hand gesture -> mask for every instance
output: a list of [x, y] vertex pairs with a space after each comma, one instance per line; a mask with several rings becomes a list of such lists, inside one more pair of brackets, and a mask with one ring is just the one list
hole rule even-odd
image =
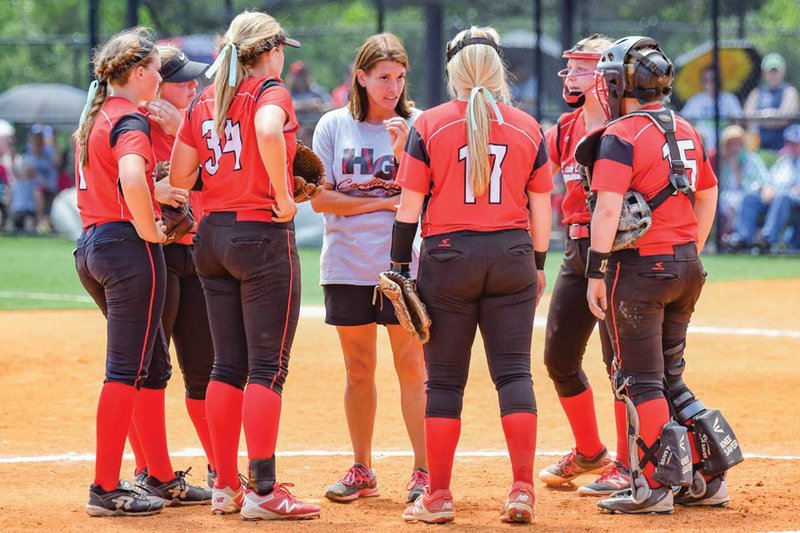
[[146, 108], [154, 122], [160, 125], [163, 130], [168, 134], [174, 136], [177, 132], [182, 120], [182, 113], [171, 103], [163, 99], [158, 99], [147, 102]]

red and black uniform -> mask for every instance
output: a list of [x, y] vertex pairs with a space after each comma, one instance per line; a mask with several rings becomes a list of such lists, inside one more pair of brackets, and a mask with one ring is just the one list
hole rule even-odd
[[[501, 412], [516, 474], [518, 451], [535, 446], [536, 408], [530, 373], [530, 348], [537, 290], [527, 192], [550, 192], [553, 185], [542, 131], [537, 121], [518, 109], [498, 103], [504, 121], [501, 125], [493, 117], [489, 134], [491, 177], [486, 193], [475, 199], [466, 172], [467, 147], [466, 102], [454, 100], [424, 112], [411, 129], [397, 179], [400, 186], [429, 196], [422, 217], [422, 245], [418, 281], [420, 295], [432, 319], [431, 340], [423, 346], [427, 370], [426, 441], [431, 477], [431, 490], [447, 486], [459, 430], [463, 393], [467, 380], [471, 350], [477, 328], [481, 329], [492, 379], [498, 391]], [[524, 423], [512, 423], [522, 417]], [[530, 456], [527, 469], [533, 464]]]
[[[545, 133], [550, 161], [559, 167], [564, 180], [566, 192], [562, 205], [562, 222], [567, 228], [564, 258], [555, 283], [548, 313], [545, 341], [544, 361], [575, 436], [577, 452], [586, 457], [594, 457], [604, 450], [597, 427], [592, 389], [582, 368], [582, 363], [587, 344], [597, 321], [586, 305], [587, 280], [585, 276], [587, 252], [589, 247], [589, 226], [591, 215], [586, 203], [587, 195], [575, 157], [575, 148], [586, 132], [583, 107], [572, 112], [561, 115], [556, 124]], [[617, 458], [627, 465], [626, 427], [624, 402], [616, 402], [618, 443]], [[611, 376], [613, 352], [606, 328], [601, 321], [599, 328], [604, 363]]]
[[[77, 196], [83, 227], [75, 252], [76, 268], [81, 282], [108, 320], [107, 336], [106, 381], [98, 405], [96, 483], [106, 490], [114, 489], [118, 480], [124, 444], [135, 405], [136, 409], [135, 424], [151, 466], [150, 474], [166, 482], [174, 477], [167, 452], [163, 413], [163, 391], [171, 374], [168, 351], [160, 325], [165, 293], [166, 271], [161, 245], [143, 241], [136, 232], [120, 184], [118, 162], [124, 155], [135, 154], [145, 159], [149, 189], [153, 192], [152, 172], [154, 161], [148, 121], [128, 99], [112, 96], [104, 103], [95, 120], [88, 139], [88, 163], [82, 167], [79, 148], [76, 154], [76, 174], [79, 178]], [[161, 213], [154, 201], [156, 217]]]
[[[207, 87], [191, 108], [178, 134], [179, 141], [195, 148], [199, 156], [203, 186], [202, 198], [205, 215], [195, 236], [194, 259], [205, 293], [215, 355], [207, 397], [208, 420], [218, 469], [217, 487], [238, 487], [237, 453], [242, 411], [250, 460], [273, 458], [280, 411], [280, 397], [299, 314], [300, 292], [300, 268], [293, 223], [273, 223], [274, 191], [259, 152], [255, 126], [255, 112], [267, 105], [280, 106], [288, 117], [283, 129], [286, 146], [287, 186], [291, 192], [291, 163], [295, 155], [298, 124], [289, 92], [282, 83], [249, 76], [238, 86], [227, 115], [222, 139], [214, 128], [214, 87]], [[274, 482], [274, 462], [271, 475]]]
[[[208, 323], [208, 318], [203, 290], [192, 259], [192, 242], [197, 226], [178, 241], [163, 248], [167, 270], [166, 296], [162, 320], [162, 324], [167, 342], [174, 340], [179, 365], [183, 374], [187, 400], [204, 400], [214, 357], [213, 344]], [[167, 134], [159, 124], [148, 117], [150, 125], [153, 150], [156, 162], [169, 161], [176, 136]], [[196, 221], [202, 219], [202, 207], [201, 192], [191, 190], [189, 201]], [[205, 419], [204, 408], [201, 417]]]
[[[616, 363], [622, 375], [633, 377], [625, 392], [636, 405], [641, 427], [640, 434], [648, 446], [652, 445], [670, 416], [663, 383], [666, 378], [670, 397], [693, 396], [682, 380], [683, 360], [687, 328], [705, 280], [705, 273], [697, 252], [698, 226], [690, 197], [682, 192], [670, 197], [652, 212], [653, 226], [634, 246], [611, 253], [605, 276], [608, 301], [606, 324], [610, 334]], [[670, 172], [669, 153], [665, 136], [646, 116], [629, 116], [612, 123], [603, 134], [593, 172], [591, 190], [615, 192], [621, 195], [630, 190], [639, 191], [648, 201], [668, 185]], [[676, 115], [676, 139], [692, 188], [697, 191], [713, 188], [717, 182], [698, 133], [689, 123]], [[650, 479], [652, 466], [648, 465], [644, 474]], [[656, 104], [650, 104], [645, 110], [661, 108]]]

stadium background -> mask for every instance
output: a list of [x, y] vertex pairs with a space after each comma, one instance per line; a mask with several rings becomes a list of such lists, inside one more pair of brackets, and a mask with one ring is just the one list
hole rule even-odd
[[[338, 86], [358, 44], [381, 28], [401, 35], [411, 55], [410, 91], [422, 109], [445, 98], [442, 72], [444, 39], [471, 24], [495, 26], [507, 40], [506, 59], [542, 73], [532, 111], [551, 121], [563, 110], [556, 71], [562, 68], [561, 50], [588, 33], [647, 34], [659, 40], [673, 60], [704, 45], [717, 32], [720, 42], [745, 39], [760, 55], [778, 51], [788, 60], [787, 81], [800, 86], [800, 10], [794, 0], [677, 1], [657, 3], [640, 0], [502, 1], [287, 1], [11, 0], [0, 3], [0, 90], [27, 83], [55, 82], [84, 88], [89, 79], [88, 56], [90, 45], [135, 22], [152, 27], [162, 39], [222, 32], [231, 16], [248, 7], [273, 13], [305, 46], [287, 56], [287, 65], [300, 58], [324, 88]], [[206, 529], [221, 523], [200, 509], [171, 509], [156, 517], [134, 521], [89, 521], [82, 510], [92, 464], [94, 410], [103, 368], [104, 322], [75, 277], [69, 240], [46, 237], [13, 237], [0, 233], [0, 527], [4, 531], [40, 528], [125, 530]], [[729, 416], [750, 459], [729, 474], [733, 502], [727, 510], [680, 510], [670, 517], [609, 517], [598, 515], [593, 500], [537, 485], [539, 516], [535, 527], [544, 530], [783, 530], [800, 528], [800, 512], [791, 488], [800, 483], [800, 426], [791, 414], [800, 384], [797, 354], [800, 349], [800, 258], [718, 254], [704, 259], [710, 278], [690, 331], [687, 372], [699, 395]], [[347, 433], [340, 399], [344, 373], [335, 332], [320, 319], [321, 293], [317, 285], [318, 249], [302, 250], [304, 308], [287, 388], [279, 466], [302, 497], [320, 498], [325, 485], [349, 464]], [[496, 516], [506, 488], [507, 463], [495, 400], [481, 346], [476, 344], [465, 403], [464, 428], [453, 482], [458, 505], [456, 529], [499, 528]], [[379, 409], [374, 448], [385, 452], [376, 461], [383, 497], [346, 506], [325, 505], [321, 522], [280, 526], [335, 530], [395, 530], [398, 526], [408, 459], [387, 338], [379, 337]], [[570, 444], [569, 430], [541, 361], [545, 298], [538, 310], [533, 349], [534, 379], [541, 416], [537, 470]], [[205, 471], [184, 409], [178, 368], [168, 391], [168, 432], [177, 467]], [[597, 389], [598, 414], [606, 442], [613, 438], [613, 420], [595, 338], [587, 353], [588, 372]], [[199, 46], [196, 55], [208, 52], [210, 37], [184, 39]], [[548, 268], [549, 286], [553, 284], [560, 257], [552, 253]], [[57, 125], [57, 141], [66, 144], [71, 124]], [[21, 120], [17, 125], [17, 143], [22, 143], [30, 125]], [[312, 128], [317, 115], [305, 113], [305, 124]], [[238, 520], [224, 520], [225, 527], [243, 527]], [[123, 474], [133, 471], [131, 460], [125, 460]], [[537, 66], [536, 27], [541, 60]], [[560, 229], [554, 225], [554, 244]]]

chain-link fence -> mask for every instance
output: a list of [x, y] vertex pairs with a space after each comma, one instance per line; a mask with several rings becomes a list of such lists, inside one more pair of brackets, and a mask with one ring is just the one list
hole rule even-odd
[[[159, 37], [174, 39], [191, 56], [209, 61], [214, 53], [214, 35], [223, 32], [232, 15], [252, 6], [272, 13], [305, 46], [286, 54], [285, 78], [290, 87], [296, 77], [306, 76], [316, 97], [297, 103], [305, 140], [309, 142], [315, 123], [324, 111], [343, 104], [355, 51], [365, 38], [381, 29], [394, 32], [404, 40], [410, 56], [409, 91], [420, 108], [429, 108], [447, 99], [443, 69], [445, 40], [471, 25], [491, 25], [500, 32], [517, 103], [548, 125], [567, 109], [561, 98], [561, 82], [556, 73], [565, 65], [560, 53], [580, 38], [599, 31], [614, 38], [634, 34], [656, 38], [678, 68], [671, 105], [697, 126], [718, 169], [721, 193], [719, 228], [715, 242], [719, 247], [800, 246], [800, 231], [780, 236], [780, 242], [768, 242], [763, 234], [743, 235], [736, 231], [737, 220], [753, 195], [773, 183], [798, 183], [796, 175], [774, 180], [771, 171], [784, 150], [786, 125], [800, 122], [795, 86], [800, 85], [800, 48], [793, 45], [800, 37], [800, 18], [795, 0], [680, 0], [664, 3], [629, 0], [512, 0], [502, 2], [442, 0], [368, 1], [275, 0], [256, 2], [249, 0], [190, 0], [179, 2], [144, 0], [73, 0], [71, 8], [60, 2], [61, 21], [53, 26], [59, 34], [6, 31], [0, 42], [0, 89], [31, 82], [58, 82], [84, 88], [89, 76], [88, 60], [90, 44], [136, 21], [155, 29]], [[759, 226], [770, 209], [765, 197], [753, 208], [758, 212], [749, 226]]]

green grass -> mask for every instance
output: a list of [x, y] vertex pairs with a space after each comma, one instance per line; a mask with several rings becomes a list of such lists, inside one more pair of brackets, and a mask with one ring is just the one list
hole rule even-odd
[[[75, 243], [58, 238], [34, 238], [1, 236], [0, 241], [0, 310], [21, 309], [66, 309], [95, 307], [80, 284], [74, 268], [72, 253]], [[705, 256], [703, 261], [711, 282], [751, 279], [783, 279], [800, 277], [800, 257], [742, 256]], [[300, 252], [303, 290], [302, 305], [323, 305], [322, 291], [319, 285], [319, 249], [302, 248]], [[547, 268], [548, 287], [552, 289], [562, 257], [560, 253], [552, 252], [548, 255]]]

